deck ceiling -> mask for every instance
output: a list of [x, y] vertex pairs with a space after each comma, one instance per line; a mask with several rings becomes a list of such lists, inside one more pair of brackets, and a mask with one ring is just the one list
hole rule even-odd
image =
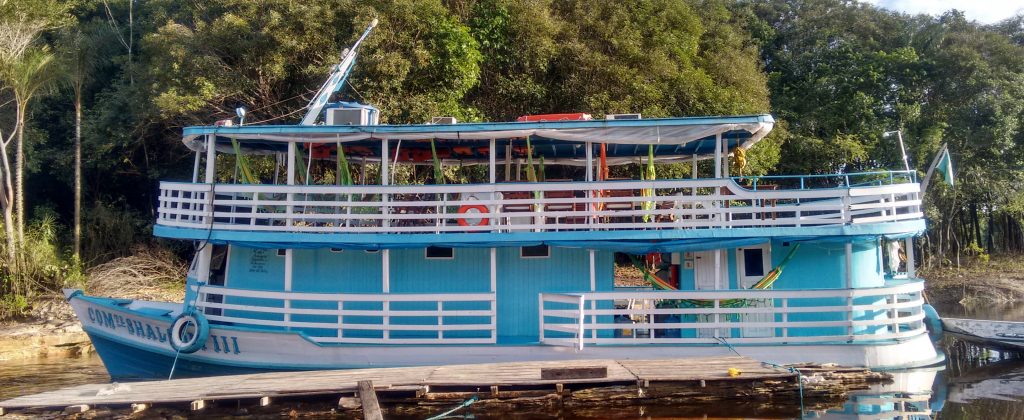
[[303, 150], [323, 144], [322, 158], [335, 159], [336, 143], [343, 143], [347, 158], [379, 161], [381, 154], [381, 140], [390, 140], [389, 157], [400, 162], [430, 164], [430, 142], [434, 140], [438, 155], [444, 161], [468, 164], [488, 162], [490, 139], [496, 142], [496, 158], [500, 160], [526, 158], [525, 137], [529, 136], [537, 158], [544, 156], [546, 163], [581, 164], [586, 161], [586, 142], [607, 144], [607, 153], [610, 165], [637, 162], [636, 158], [648, 156], [648, 145], [654, 145], [656, 160], [663, 162], [686, 161], [693, 157], [706, 158], [714, 155], [716, 135], [722, 135], [730, 150], [737, 147], [748, 148], [768, 134], [774, 125], [774, 119], [769, 115], [731, 117], [671, 118], [635, 120], [611, 120], [453, 124], [447, 125], [291, 126], [190, 127], [184, 131], [184, 143], [193, 150], [203, 150], [205, 135], [217, 135], [218, 153], [234, 153], [231, 141], [236, 139], [246, 153], [263, 154], [286, 152], [288, 142], [303, 143]]

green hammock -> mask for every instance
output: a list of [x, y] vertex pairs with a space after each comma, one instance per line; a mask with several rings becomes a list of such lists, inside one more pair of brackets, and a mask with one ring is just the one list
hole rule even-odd
[[[747, 290], [764, 290], [770, 288], [781, 275], [787, 263], [792, 259], [800, 245], [799, 243], [794, 245], [786, 257], [774, 268], [760, 280]], [[642, 271], [646, 280], [656, 288], [662, 290], [678, 290], [669, 283], [660, 278], [649, 270], [635, 255], [629, 254], [632, 264]], [[694, 299], [680, 299], [679, 303], [686, 306], [703, 308], [714, 307], [714, 300]], [[719, 307], [732, 308], [747, 306], [748, 299], [725, 299], [719, 301]]]

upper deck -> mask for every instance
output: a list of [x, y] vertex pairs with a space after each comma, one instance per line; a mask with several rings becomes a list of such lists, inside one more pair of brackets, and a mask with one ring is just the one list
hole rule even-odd
[[[729, 153], [748, 148], [767, 134], [774, 121], [765, 115], [737, 117], [391, 126], [194, 127], [185, 130], [185, 143], [197, 151], [194, 182], [161, 182], [156, 234], [167, 237], [249, 242], [342, 244], [371, 247], [395, 245], [549, 241], [676, 240], [696, 238], [810, 236], [916, 233], [924, 228], [916, 174], [903, 171], [832, 175], [758, 177], [729, 177]], [[288, 178], [287, 182], [215, 183], [216, 156], [240, 154], [276, 155]], [[431, 185], [395, 185], [390, 173], [399, 165], [487, 165], [487, 182]], [[340, 176], [344, 165], [359, 165], [362, 173], [371, 165], [379, 179], [359, 185], [316, 185], [310, 173], [314, 160], [327, 160]], [[544, 182], [521, 182], [522, 168], [541, 161], [570, 168], [558, 172], [578, 179], [548, 179]], [[651, 161], [658, 163], [682, 163], [690, 168], [690, 179], [655, 179]], [[634, 164], [639, 179], [614, 179], [607, 176], [609, 166]], [[198, 182], [201, 153], [206, 155], [206, 182]], [[703, 165], [712, 177], [698, 177], [700, 160], [713, 162]]]

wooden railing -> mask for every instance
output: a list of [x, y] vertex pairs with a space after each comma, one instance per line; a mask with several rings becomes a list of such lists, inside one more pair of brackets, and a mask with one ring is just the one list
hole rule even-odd
[[342, 294], [264, 291], [193, 285], [192, 290], [199, 293], [198, 306], [212, 323], [268, 328], [302, 332], [313, 341], [324, 343], [400, 344], [488, 344], [496, 342], [495, 294], [491, 293], [385, 294]]
[[919, 185], [911, 180], [886, 182], [883, 178], [867, 185], [809, 188], [805, 179], [788, 189], [783, 176], [778, 184], [768, 184], [768, 178], [748, 179], [749, 189], [732, 179], [474, 184], [377, 186], [306, 186], [210, 184], [161, 182], [157, 223], [162, 226], [228, 230], [297, 232], [378, 233], [504, 232], [531, 231], [806, 226], [888, 222], [922, 218]]
[[615, 344], [720, 344], [723, 338], [730, 343], [761, 343], [768, 344], [797, 343], [872, 342], [910, 338], [925, 333], [922, 292], [923, 281], [906, 281], [885, 287], [857, 289], [685, 291], [559, 293], [543, 293], [539, 295], [540, 340], [543, 344], [572, 346], [582, 350], [585, 345]]

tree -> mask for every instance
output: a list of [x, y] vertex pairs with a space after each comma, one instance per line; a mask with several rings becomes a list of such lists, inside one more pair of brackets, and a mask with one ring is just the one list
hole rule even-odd
[[7, 84], [14, 93], [15, 101], [16, 152], [15, 171], [15, 216], [19, 222], [17, 235], [19, 243], [24, 240], [24, 222], [25, 218], [24, 181], [25, 156], [24, 151], [24, 129], [27, 112], [30, 101], [53, 81], [57, 75], [54, 61], [55, 57], [46, 46], [36, 48], [31, 47], [24, 52], [21, 57], [9, 66], [5, 71], [4, 78]]
[[71, 87], [74, 97], [74, 163], [73, 188], [74, 192], [73, 215], [73, 255], [76, 260], [81, 258], [82, 164], [82, 120], [83, 92], [86, 84], [97, 61], [96, 51], [89, 39], [92, 34], [84, 32], [91, 29], [85, 25], [81, 25], [62, 33], [59, 42], [61, 57], [61, 69], [66, 83]]

